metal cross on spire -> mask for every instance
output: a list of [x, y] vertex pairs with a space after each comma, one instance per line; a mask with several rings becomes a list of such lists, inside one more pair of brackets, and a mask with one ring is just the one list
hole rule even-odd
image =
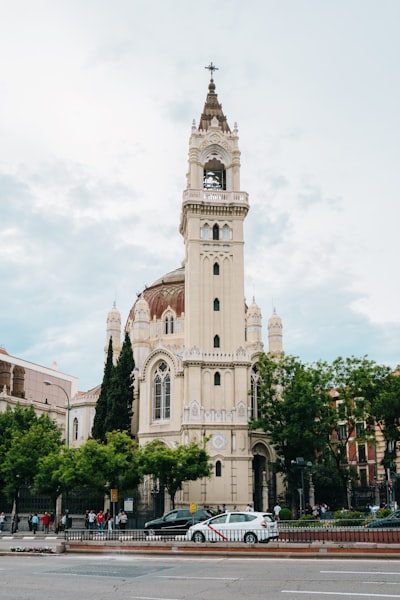
[[212, 61], [211, 61], [209, 66], [207, 66], [204, 68], [209, 70], [211, 75], [211, 79], [213, 80], [213, 72], [217, 70], [219, 70], [219, 68], [214, 65]]

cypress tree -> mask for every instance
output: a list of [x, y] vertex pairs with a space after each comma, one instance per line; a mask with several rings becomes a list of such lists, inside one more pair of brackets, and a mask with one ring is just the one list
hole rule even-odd
[[133, 396], [133, 371], [135, 366], [132, 347], [129, 335], [126, 331], [124, 341], [117, 364], [112, 373], [110, 389], [107, 399], [107, 412], [105, 422], [105, 431], [111, 431], [117, 430], [131, 432], [131, 415]]
[[108, 349], [107, 358], [104, 369], [103, 381], [101, 387], [101, 391], [96, 404], [96, 410], [92, 430], [92, 438], [105, 442], [106, 426], [105, 428], [108, 406], [108, 399], [110, 392], [111, 382], [115, 368], [113, 364], [113, 354], [112, 339], [110, 337]]

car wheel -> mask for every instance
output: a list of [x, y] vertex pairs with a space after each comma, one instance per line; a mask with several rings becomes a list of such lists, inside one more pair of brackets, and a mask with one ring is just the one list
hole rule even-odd
[[193, 534], [192, 539], [192, 541], [196, 543], [201, 543], [205, 542], [205, 538], [202, 532], [198, 531], [197, 531]]
[[244, 542], [247, 543], [257, 543], [258, 540], [256, 535], [252, 532], [249, 532], [245, 534], [244, 538]]

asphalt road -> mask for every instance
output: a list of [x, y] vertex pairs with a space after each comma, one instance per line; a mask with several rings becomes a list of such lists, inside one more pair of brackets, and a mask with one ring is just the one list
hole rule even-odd
[[2, 600], [109, 600], [113, 597], [119, 600], [230, 600], [303, 600], [329, 597], [333, 600], [365, 598], [375, 600], [400, 597], [400, 561], [295, 559], [224, 558], [172, 557], [149, 557], [104, 555], [45, 555], [31, 556], [21, 555], [0, 555], [0, 596]]

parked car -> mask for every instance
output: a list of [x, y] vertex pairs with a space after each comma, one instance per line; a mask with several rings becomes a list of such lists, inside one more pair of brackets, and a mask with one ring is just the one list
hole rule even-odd
[[400, 527], [400, 510], [397, 510], [386, 517], [373, 520], [366, 524], [365, 527], [370, 528], [393, 528]]
[[164, 535], [176, 532], [180, 532], [184, 533], [192, 525], [210, 518], [214, 513], [208, 509], [198, 509], [195, 513], [191, 513], [189, 509], [175, 509], [165, 514], [160, 518], [146, 522], [144, 527], [148, 534], [150, 533], [156, 535], [164, 534]]
[[236, 541], [250, 543], [267, 542], [271, 539], [277, 539], [279, 535], [277, 522], [276, 524], [271, 513], [259, 512], [228, 512], [216, 516], [198, 524], [191, 526], [187, 532], [186, 539], [198, 543], [205, 542], [228, 541], [226, 542]]

